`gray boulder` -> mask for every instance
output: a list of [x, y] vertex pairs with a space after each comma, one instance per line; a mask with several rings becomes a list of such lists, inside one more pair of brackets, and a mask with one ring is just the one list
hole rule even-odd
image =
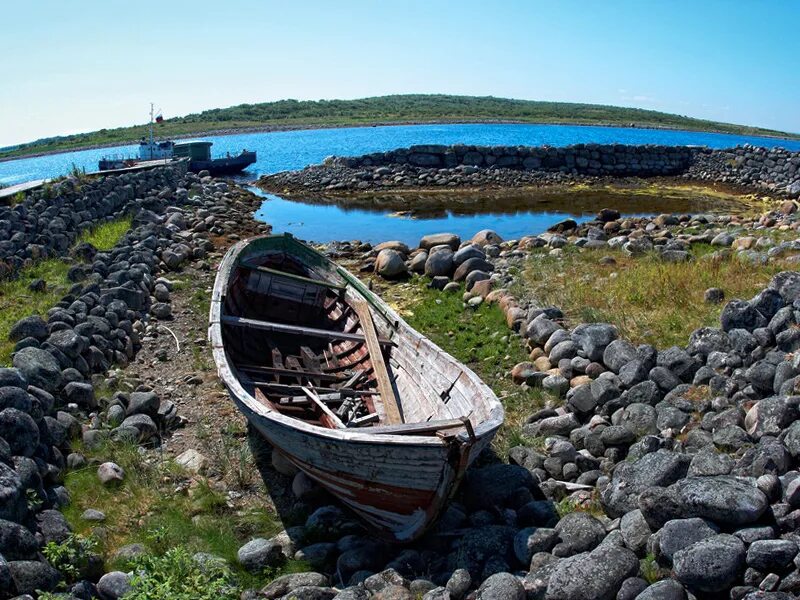
[[6, 408], [0, 412], [0, 438], [4, 438], [8, 443], [12, 454], [27, 457], [32, 457], [40, 441], [39, 429], [34, 420], [26, 413], [14, 408]]
[[36, 558], [36, 554], [39, 548], [39, 544], [33, 534], [25, 527], [17, 523], [0, 519], [0, 555], [9, 560], [27, 560]]
[[19, 595], [30, 594], [38, 594], [39, 591], [54, 591], [61, 580], [61, 573], [45, 562], [23, 560], [21, 561], [12, 561], [8, 562], [8, 567], [17, 592]]
[[686, 600], [687, 596], [685, 589], [679, 582], [673, 579], [664, 579], [649, 586], [638, 595], [634, 600]]
[[261, 589], [260, 593], [262, 597], [271, 600], [281, 597], [291, 592], [300, 587], [314, 586], [315, 587], [324, 587], [328, 585], [328, 577], [322, 574], [314, 572], [306, 572], [302, 573], [293, 573], [281, 576], [277, 578]]
[[383, 278], [390, 279], [399, 277], [407, 273], [407, 268], [404, 259], [397, 251], [390, 249], [384, 249], [379, 252], [375, 262], [375, 272]]
[[612, 325], [606, 324], [581, 324], [573, 330], [572, 336], [573, 340], [583, 351], [588, 359], [592, 361], [599, 361], [603, 359], [603, 354], [607, 346], [618, 337], [616, 328]]
[[29, 384], [43, 389], [49, 392], [55, 392], [61, 383], [61, 369], [59, 363], [52, 354], [39, 348], [28, 347], [21, 350], [14, 355], [12, 362], [14, 367], [18, 369]]
[[676, 552], [692, 544], [716, 535], [719, 531], [717, 527], [701, 518], [695, 517], [684, 519], [669, 520], [657, 534], [658, 544], [660, 555], [664, 557], [671, 562]]
[[706, 518], [721, 524], [732, 525], [744, 525], [757, 521], [770, 505], [764, 493], [756, 487], [754, 481], [749, 482], [730, 476], [718, 476], [716, 477], [689, 477], [676, 483], [672, 487], [676, 495], [682, 515], [686, 517], [697, 517]]
[[601, 500], [607, 514], [614, 519], [638, 508], [638, 497], [641, 492], [653, 486], [666, 487], [686, 475], [691, 458], [686, 455], [665, 450], [660, 450], [647, 454], [633, 463], [625, 462], [619, 463], [613, 472], [611, 481], [601, 494]]
[[558, 523], [555, 528], [561, 541], [553, 548], [553, 555], [561, 557], [566, 557], [593, 550], [602, 542], [606, 534], [605, 527], [597, 518], [585, 512], [578, 511], [565, 515]]
[[118, 600], [122, 598], [132, 590], [129, 574], [119, 571], [112, 571], [103, 575], [97, 582], [97, 590], [99, 595], [102, 600]]
[[240, 564], [248, 571], [254, 573], [260, 572], [267, 568], [278, 566], [284, 562], [285, 558], [280, 544], [270, 539], [260, 538], [255, 538], [244, 545], [237, 551], [237, 558]]
[[747, 551], [746, 560], [748, 566], [763, 572], [781, 572], [790, 565], [798, 553], [798, 547], [797, 543], [791, 540], [776, 539], [772, 540], [758, 540], [753, 542], [749, 547]]
[[48, 331], [47, 324], [39, 315], [34, 315], [22, 319], [16, 322], [11, 328], [8, 335], [9, 340], [16, 342], [26, 338], [31, 337], [42, 341], [48, 337]]
[[676, 552], [673, 558], [673, 572], [676, 579], [688, 587], [691, 591], [709, 593], [722, 591], [734, 584], [744, 569], [746, 553], [744, 543], [739, 539], [729, 534], [720, 534], [694, 543]]
[[468, 259], [459, 265], [454, 272], [453, 279], [456, 281], [463, 281], [472, 271], [481, 271], [487, 273], [494, 271], [494, 265], [485, 259], [475, 257]]
[[525, 590], [520, 580], [515, 576], [506, 572], [502, 572], [492, 575], [483, 582], [477, 591], [475, 598], [477, 600], [525, 600], [526, 596]]
[[456, 251], [461, 244], [461, 240], [458, 235], [450, 233], [440, 233], [436, 234], [430, 234], [423, 237], [420, 241], [419, 247], [425, 250], [429, 250], [436, 246], [445, 245], [449, 246], [451, 250]]
[[449, 276], [453, 271], [454, 267], [452, 250], [446, 249], [429, 253], [428, 257], [425, 263], [424, 274], [430, 277], [439, 276]]
[[556, 564], [549, 579], [545, 596], [545, 600], [580, 600], [584, 599], [601, 600], [614, 600], [624, 580], [637, 574], [639, 569], [639, 563], [634, 553], [627, 549], [607, 544], [603, 544], [591, 552], [577, 555], [563, 559]]
[[622, 368], [627, 364], [638, 359], [638, 354], [636, 348], [630, 343], [624, 340], [617, 339], [611, 342], [604, 350], [602, 359], [604, 363], [609, 369], [615, 373], [619, 373]]

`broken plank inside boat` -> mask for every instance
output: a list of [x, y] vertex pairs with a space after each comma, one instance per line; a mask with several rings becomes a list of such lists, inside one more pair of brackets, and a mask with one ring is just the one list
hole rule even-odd
[[503, 409], [495, 395], [472, 371], [406, 324], [403, 319], [352, 275], [288, 234], [247, 239], [231, 247], [220, 265], [212, 296], [209, 333], [218, 373], [240, 410], [272, 447], [352, 509], [381, 535], [399, 541], [409, 541], [421, 535], [436, 519], [456, 489], [468, 466], [491, 441], [503, 420]]

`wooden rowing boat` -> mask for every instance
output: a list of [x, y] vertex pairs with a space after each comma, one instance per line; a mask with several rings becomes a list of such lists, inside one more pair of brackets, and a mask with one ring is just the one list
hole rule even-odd
[[402, 318], [347, 271], [288, 235], [255, 237], [238, 243], [229, 250], [219, 267], [211, 302], [209, 335], [219, 375], [241, 411], [273, 448], [352, 509], [379, 533], [398, 541], [408, 541], [420, 536], [436, 518], [454, 492], [469, 465], [490, 442], [503, 420], [503, 408], [493, 392], [469, 369], [406, 324]]

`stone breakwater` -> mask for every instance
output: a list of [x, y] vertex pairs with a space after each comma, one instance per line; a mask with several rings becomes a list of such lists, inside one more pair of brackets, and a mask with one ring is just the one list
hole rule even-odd
[[5, 276], [37, 260], [64, 255], [83, 231], [107, 220], [111, 220], [136, 210], [146, 197], [160, 193], [165, 188], [175, 189], [177, 183], [186, 172], [186, 164], [181, 164], [135, 173], [104, 177], [85, 181], [71, 178], [52, 184], [27, 195], [23, 200], [11, 206], [0, 207], [0, 276]]
[[[632, 257], [654, 251], [665, 261], [740, 259], [763, 262], [800, 256], [800, 240], [772, 241], [771, 231], [796, 232], [800, 226], [796, 202], [787, 201], [779, 209], [750, 220], [721, 216], [664, 216], [628, 220], [607, 209], [593, 221], [580, 225], [568, 220], [541, 235], [506, 241], [487, 229], [464, 241], [449, 232], [423, 237], [415, 250], [395, 241], [374, 247], [341, 243], [331, 251], [363, 255], [366, 269], [397, 278], [403, 267], [429, 276], [432, 287], [464, 295], [465, 311], [485, 302], [497, 304], [530, 351], [530, 360], [516, 365], [509, 375], [519, 386], [543, 388], [562, 400], [529, 415], [522, 433], [541, 443], [511, 448], [509, 465], [497, 464], [470, 470], [460, 499], [450, 506], [430, 538], [372, 576], [379, 554], [364, 555], [357, 564], [368, 572], [351, 576], [350, 585], [336, 599], [383, 597], [384, 589], [403, 599], [421, 593], [425, 600], [464, 598], [466, 590], [478, 588], [474, 597], [548, 600], [710, 598], [789, 600], [800, 594], [800, 365], [800, 272], [782, 271], [753, 298], [729, 300], [722, 310], [719, 326], [694, 330], [687, 345], [663, 349], [626, 342], [611, 323], [570, 323], [558, 307], [538, 305], [533, 298], [516, 297], [508, 290], [532, 247], [558, 255], [569, 245], [579, 252], [586, 248], [619, 247]], [[338, 556], [345, 578], [356, 568], [351, 552]], [[422, 563], [435, 569], [427, 583], [413, 576]], [[711, 244], [716, 251], [698, 258], [692, 255], [694, 244]], [[309, 584], [283, 577], [281, 590]], [[708, 302], [723, 302], [721, 290], [707, 290]], [[318, 512], [304, 527], [318, 527], [324, 515]], [[578, 510], [557, 513], [556, 504]]]
[[[108, 178], [83, 186], [75, 179], [53, 186], [49, 199], [37, 194], [2, 214], [26, 240], [47, 250], [41, 254], [26, 254], [24, 249], [10, 255], [13, 264], [27, 263], [41, 256], [60, 256], [73, 263], [68, 276], [74, 284], [67, 294], [43, 316], [33, 315], [15, 323], [9, 337], [16, 343], [11, 368], [0, 368], [0, 598], [55, 589], [62, 577], [42, 556], [42, 548], [49, 542], [64, 542], [71, 528], [58, 509], [71, 501], [62, 482], [67, 469], [90, 468], [82, 454], [73, 451], [72, 440], [81, 439], [86, 448], [95, 448], [107, 440], [127, 440], [149, 446], [158, 445], [163, 435], [183, 423], [172, 401], [161, 399], [155, 390], [141, 385], [131, 392], [116, 392], [110, 397], [98, 397], [97, 384], [109, 385], [104, 373], [113, 365], [124, 366], [134, 357], [146, 339], [159, 334], [171, 317], [170, 295], [173, 283], [166, 277], [190, 261], [202, 261], [213, 247], [211, 237], [245, 230], [255, 199], [211, 178], [169, 169], [159, 169], [145, 173]], [[102, 253], [88, 243], [67, 249], [79, 230], [121, 213], [133, 215], [133, 225], [113, 249]], [[103, 579], [102, 557], [90, 555], [72, 597], [118, 597], [113, 592], [118, 575]], [[105, 463], [97, 467], [98, 485], [112, 485], [126, 476], [116, 464]], [[55, 220], [60, 242], [51, 243], [42, 231]]]
[[748, 146], [719, 150], [697, 147], [644, 145], [640, 146], [579, 144], [565, 147], [479, 146], [456, 145], [452, 146], [423, 145], [353, 157], [329, 157], [320, 165], [262, 177], [257, 184], [265, 189], [295, 195], [310, 193], [338, 194], [446, 187], [514, 187], [596, 180], [600, 178], [664, 176], [738, 185], [751, 190], [789, 197], [800, 197], [800, 152]]

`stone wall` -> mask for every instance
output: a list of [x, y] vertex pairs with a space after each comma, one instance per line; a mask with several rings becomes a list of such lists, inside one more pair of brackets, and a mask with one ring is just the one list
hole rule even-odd
[[681, 173], [687, 169], [692, 160], [693, 149], [686, 147], [579, 144], [567, 147], [481, 146], [459, 145], [450, 146], [436, 145], [421, 145], [380, 153], [335, 159], [347, 167], [378, 166], [393, 164], [406, 164], [419, 167], [434, 168], [452, 168], [460, 165], [527, 170], [557, 171], [591, 175], [665, 175]]
[[109, 176], [83, 181], [72, 177], [36, 190], [16, 205], [0, 207], [0, 277], [11, 274], [32, 261], [64, 255], [83, 231], [105, 221], [122, 216], [147, 203], [147, 199], [168, 188], [173, 188], [186, 173], [186, 163], [181, 163], [139, 172]]
[[800, 196], [800, 152], [751, 146], [747, 145], [725, 150], [713, 150], [705, 147], [683, 146], [578, 144], [565, 147], [550, 147], [445, 145], [422, 145], [353, 157], [329, 157], [325, 162], [326, 166], [359, 169], [392, 166], [404, 166], [422, 169], [451, 169], [459, 167], [491, 168], [533, 172], [596, 176], [681, 176], [709, 181], [735, 184], [794, 197]]

